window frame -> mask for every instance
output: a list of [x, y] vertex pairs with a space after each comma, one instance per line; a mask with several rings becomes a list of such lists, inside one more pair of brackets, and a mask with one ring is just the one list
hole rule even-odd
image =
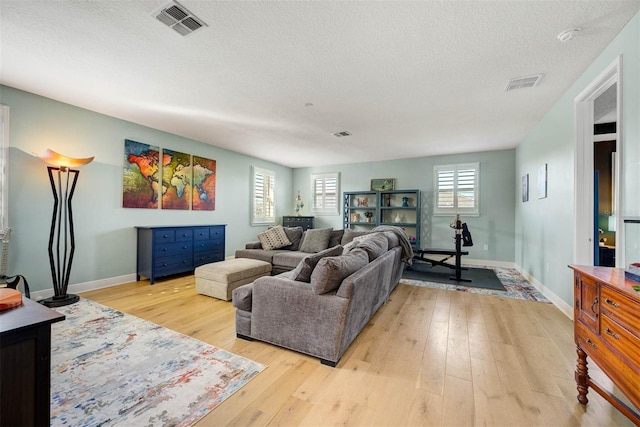
[[[467, 163], [451, 164], [434, 166], [434, 216], [440, 216], [460, 214], [470, 216], [480, 216], [480, 162], [469, 162]], [[458, 182], [459, 178], [459, 172], [463, 170], [470, 170], [472, 169], [474, 173], [474, 186], [473, 190], [474, 206], [469, 208], [461, 207], [458, 206], [459, 194], [460, 190]], [[453, 173], [453, 207], [439, 207], [440, 197], [440, 184], [439, 175], [443, 172], [449, 172]]]
[[[340, 215], [340, 208], [341, 204], [340, 193], [340, 172], [329, 172], [327, 173], [315, 173], [310, 175], [311, 195], [311, 211], [314, 215], [323, 216], [329, 216]], [[326, 190], [326, 185], [328, 180], [335, 180], [335, 206], [327, 206], [327, 199], [331, 197], [330, 194]], [[321, 180], [323, 189], [321, 193], [316, 194], [317, 182], [317, 181]], [[318, 196], [322, 199], [322, 207], [318, 207]]]
[[[255, 166], [252, 166], [251, 171], [251, 201], [250, 224], [253, 226], [272, 225], [276, 225], [276, 172]], [[264, 181], [266, 182], [270, 181], [270, 185], [267, 183], [267, 187], [271, 188], [271, 210], [271, 215], [266, 214], [260, 215], [257, 214], [258, 205], [257, 202], [258, 197], [260, 196], [264, 199], [269, 200], [269, 194], [264, 194], [266, 189], [268, 193], [268, 188], [263, 189], [260, 195], [256, 193], [259, 190], [257, 180], [258, 176], [262, 176]]]

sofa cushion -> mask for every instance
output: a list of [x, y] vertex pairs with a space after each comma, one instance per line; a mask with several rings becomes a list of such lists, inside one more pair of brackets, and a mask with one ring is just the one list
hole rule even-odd
[[302, 259], [303, 259], [310, 254], [304, 252], [298, 251], [290, 251], [286, 250], [273, 255], [272, 262], [273, 266], [285, 267], [289, 270], [296, 268]]
[[319, 260], [311, 275], [311, 286], [316, 294], [323, 294], [338, 288], [344, 279], [355, 272], [367, 265], [369, 261], [367, 253], [364, 250], [356, 249], [345, 255], [326, 257]]
[[365, 231], [361, 230], [357, 231], [349, 229], [345, 229], [344, 232], [341, 242], [343, 246], [350, 242], [356, 237], [362, 236], [370, 233], [369, 231]]
[[379, 256], [388, 251], [388, 241], [386, 237], [381, 233], [375, 233], [369, 237], [363, 239], [356, 244], [353, 250], [359, 248], [365, 250], [369, 258], [369, 261], [373, 261], [375, 259]]
[[291, 243], [291, 245], [286, 246], [281, 249], [284, 249], [294, 251], [298, 251], [300, 245], [303, 232], [302, 227], [298, 226], [296, 227], [283, 227], [284, 231]]
[[277, 226], [270, 228], [265, 231], [258, 234], [258, 238], [260, 241], [264, 250], [272, 250], [281, 248], [286, 246], [291, 245], [292, 242], [288, 239], [287, 235], [281, 225], [277, 225]]
[[300, 245], [300, 249], [302, 252], [313, 253], [317, 253], [322, 251], [328, 248], [332, 230], [331, 228], [326, 228], [324, 229], [310, 229], [304, 232], [305, 237]]
[[376, 233], [371, 233], [367, 232], [367, 234], [362, 235], [354, 237], [350, 242], [344, 245], [343, 246], [343, 254], [347, 254], [348, 253], [356, 247], [358, 243], [365, 239], [369, 238], [375, 234]]
[[314, 254], [306, 256], [297, 266], [294, 270], [292, 277], [293, 280], [305, 282], [310, 282], [311, 276], [314, 269], [319, 260], [325, 257], [332, 256], [336, 256], [342, 254], [342, 246], [336, 246]]

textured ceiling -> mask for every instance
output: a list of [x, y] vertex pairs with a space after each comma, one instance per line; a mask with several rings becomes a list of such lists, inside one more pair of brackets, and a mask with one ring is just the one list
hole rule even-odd
[[[183, 37], [155, 19], [151, 14], [169, 2], [144, 0], [74, 1], [0, 0], [0, 83], [74, 105], [292, 167], [371, 161], [514, 148], [640, 8], [640, 0], [592, 1], [224, 1], [184, 0], [180, 2], [209, 26]], [[542, 73], [537, 87], [505, 92], [508, 79]], [[562, 30], [580, 28], [578, 38], [562, 44], [555, 38]], [[330, 134], [348, 130], [353, 136], [337, 138]]]

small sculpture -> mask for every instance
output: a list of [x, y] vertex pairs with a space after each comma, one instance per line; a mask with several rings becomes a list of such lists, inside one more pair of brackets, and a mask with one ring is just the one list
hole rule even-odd
[[296, 198], [296, 203], [295, 208], [296, 216], [300, 216], [300, 213], [302, 209], [304, 206], [304, 204], [299, 193], [299, 191]]

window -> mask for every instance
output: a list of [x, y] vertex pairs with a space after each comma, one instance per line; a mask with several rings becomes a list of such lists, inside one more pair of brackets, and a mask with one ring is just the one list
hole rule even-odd
[[252, 210], [251, 225], [275, 224], [275, 172], [256, 167], [252, 167]]
[[469, 163], [467, 164], [445, 165], [435, 166], [434, 170], [435, 194], [436, 199], [435, 203], [434, 214], [438, 215], [453, 214], [464, 214], [479, 215], [479, 163]]
[[339, 215], [339, 173], [325, 173], [321, 174], [311, 174], [312, 196], [312, 212], [317, 215]]

